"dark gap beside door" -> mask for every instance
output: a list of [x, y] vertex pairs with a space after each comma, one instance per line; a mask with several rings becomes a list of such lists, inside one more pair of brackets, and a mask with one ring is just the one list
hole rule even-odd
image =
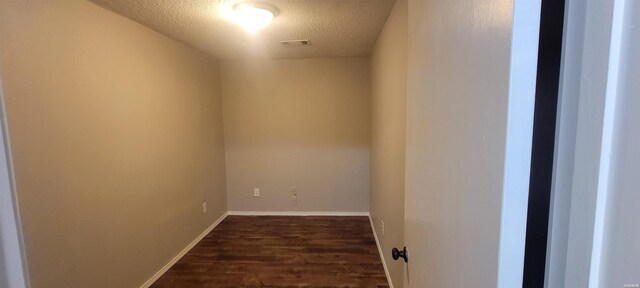
[[554, 153], [556, 121], [559, 86], [565, 0], [543, 0], [541, 10], [540, 35], [535, 103], [531, 167], [526, 235], [524, 272], [523, 287], [528, 288], [544, 287], [550, 200]]

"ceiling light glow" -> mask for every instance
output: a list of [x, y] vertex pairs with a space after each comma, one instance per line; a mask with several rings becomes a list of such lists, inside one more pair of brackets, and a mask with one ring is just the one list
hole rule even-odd
[[240, 2], [233, 6], [234, 17], [233, 21], [249, 32], [254, 33], [268, 26], [277, 14], [276, 8], [263, 2], [251, 1], [246, 2]]

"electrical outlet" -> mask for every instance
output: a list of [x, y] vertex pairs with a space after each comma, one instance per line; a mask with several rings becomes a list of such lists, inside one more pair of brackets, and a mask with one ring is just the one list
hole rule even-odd
[[291, 192], [291, 205], [296, 206], [297, 204], [297, 189], [296, 187], [292, 187], [290, 188]]
[[205, 214], [207, 213], [207, 204], [205, 201], [202, 205], [202, 213]]
[[260, 192], [259, 188], [254, 188], [253, 191], [253, 196], [256, 197], [260, 197]]
[[383, 220], [381, 220], [381, 232], [383, 236], [385, 233], [385, 225]]

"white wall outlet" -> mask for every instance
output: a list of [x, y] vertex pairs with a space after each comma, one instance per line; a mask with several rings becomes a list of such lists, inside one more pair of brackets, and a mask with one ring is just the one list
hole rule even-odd
[[297, 204], [297, 197], [292, 197], [291, 200], [291, 205], [296, 206]]
[[260, 189], [258, 188], [254, 188], [253, 191], [253, 196], [256, 197], [260, 197]]
[[203, 202], [202, 207], [202, 213], [205, 214], [206, 214], [207, 210], [207, 202]]
[[381, 232], [383, 236], [385, 233], [385, 227], [384, 222], [385, 221], [381, 220]]
[[298, 195], [297, 188], [295, 187], [291, 187], [291, 194], [292, 196], [296, 196]]

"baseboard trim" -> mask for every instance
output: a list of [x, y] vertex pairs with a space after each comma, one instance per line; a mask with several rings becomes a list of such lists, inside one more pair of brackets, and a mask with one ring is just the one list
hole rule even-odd
[[369, 212], [343, 212], [321, 211], [229, 211], [227, 215], [250, 216], [369, 216]]
[[374, 237], [379, 253], [386, 277], [390, 288], [394, 288], [385, 259], [383, 251], [377, 236], [373, 221], [370, 215], [368, 215], [369, 217], [371, 227]]
[[195, 246], [208, 234], [224, 220], [229, 214], [229, 212], [226, 212], [218, 219], [206, 229], [194, 240], [164, 266], [148, 280], [140, 288], [148, 288], [173, 266], [176, 263], [185, 255]]

